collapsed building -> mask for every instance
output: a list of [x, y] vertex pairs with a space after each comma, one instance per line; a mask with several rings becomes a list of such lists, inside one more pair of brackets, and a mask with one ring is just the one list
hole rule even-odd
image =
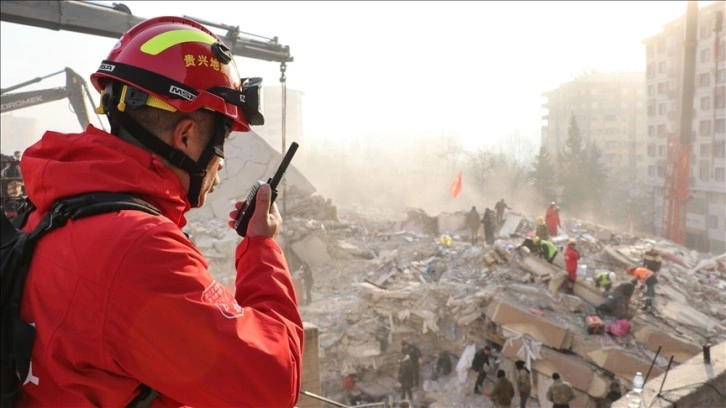
[[[612, 231], [602, 226], [575, 220], [564, 220], [565, 233], [552, 239], [560, 249], [568, 238], [576, 238], [582, 256], [573, 295], [564, 294], [560, 288], [566, 279], [561, 252], [552, 264], [516, 249], [524, 237], [533, 234], [535, 216], [509, 212], [496, 232], [497, 238], [493, 245], [469, 242], [465, 211], [432, 216], [413, 208], [398, 219], [385, 219], [341, 210], [319, 195], [309, 181], [291, 166], [288, 171], [284, 197], [285, 223], [279, 239], [299, 287], [298, 298], [303, 298], [299, 267], [303, 261], [312, 267], [314, 276], [313, 303], [300, 307], [304, 320], [319, 328], [319, 379], [324, 397], [346, 404], [353, 393], [362, 401], [379, 401], [399, 395], [397, 376], [402, 340], [415, 344], [422, 350], [421, 370], [422, 386], [414, 390], [414, 399], [419, 406], [444, 407], [486, 406], [488, 399], [470, 392], [474, 382], [466, 361], [467, 349], [488, 344], [495, 348], [496, 366], [514, 378], [514, 360], [525, 360], [533, 375], [533, 396], [542, 407], [550, 407], [545, 395], [555, 371], [572, 384], [578, 396], [572, 406], [583, 407], [609, 406], [605, 398], [613, 381], [625, 393], [637, 371], [655, 377], [664, 374], [670, 361], [674, 367], [696, 356], [704, 343], [717, 344], [726, 340], [726, 253], [712, 258], [656, 237]], [[245, 134], [244, 149], [236, 148], [232, 137], [222, 183], [206, 208], [190, 212], [189, 233], [210, 261], [210, 269], [217, 279], [230, 286], [234, 279], [233, 252], [240, 238], [225, 224], [234, 201], [244, 197], [255, 179], [270, 176], [279, 162], [279, 155], [263, 142]], [[652, 316], [631, 305], [630, 331], [622, 336], [589, 333], [586, 319], [604, 299], [592, 282], [593, 273], [604, 270], [616, 272], [618, 282], [626, 281], [625, 267], [640, 265], [647, 246], [655, 246], [663, 256]], [[457, 370], [448, 377], [433, 379], [433, 365], [440, 351], [448, 351]], [[356, 380], [354, 391], [343, 390], [343, 378], [351, 374]], [[322, 406], [303, 397], [299, 406]], [[452, 240], [441, 240], [442, 233]]]

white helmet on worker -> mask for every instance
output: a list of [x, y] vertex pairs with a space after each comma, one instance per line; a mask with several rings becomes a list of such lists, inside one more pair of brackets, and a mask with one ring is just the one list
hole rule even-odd
[[608, 277], [611, 282], [613, 282], [615, 281], [617, 276], [616, 276], [615, 272], [609, 272]]

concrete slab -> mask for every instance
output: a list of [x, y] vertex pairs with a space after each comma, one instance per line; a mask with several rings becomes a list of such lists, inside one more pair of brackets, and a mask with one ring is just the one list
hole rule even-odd
[[[588, 355], [598, 366], [629, 382], [632, 380], [636, 372], [647, 373], [652, 363], [627, 353], [625, 350], [618, 348], [611, 348], [609, 349], [601, 349], [590, 352]], [[651, 377], [660, 375], [664, 370], [654, 365], [651, 373]]]
[[[669, 301], [659, 312], [663, 315], [664, 318], [677, 321], [677, 322], [688, 326], [705, 330], [709, 332], [713, 330], [718, 325], [717, 321], [693, 308], [685, 304], [673, 301]], [[656, 297], [657, 295], [657, 287], [656, 289]]]
[[325, 264], [331, 261], [332, 259], [327, 250], [327, 240], [325, 236], [325, 232], [321, 230], [316, 230], [302, 239], [292, 244], [291, 247], [293, 251], [301, 260], [306, 262], [313, 267]]
[[638, 343], [642, 344], [648, 349], [655, 352], [661, 347], [660, 355], [666, 358], [673, 356], [675, 362], [683, 363], [701, 351], [701, 347], [663, 332], [652, 326], [645, 325], [635, 330], [633, 334], [635, 339]]
[[505, 301], [499, 300], [494, 300], [489, 305], [486, 314], [490, 319], [501, 326], [518, 333], [527, 334], [546, 345], [555, 349], [560, 349], [567, 350], [571, 348], [572, 340], [568, 329], [547, 320], [543, 317], [537, 316], [527, 311]]
[[496, 236], [502, 238], [510, 238], [512, 234], [516, 232], [523, 218], [521, 215], [511, 214], [513, 213], [509, 213], [504, 215], [505, 219], [504, 223], [499, 230]]
[[582, 299], [592, 305], [596, 306], [602, 303], [605, 299], [600, 289], [596, 287], [585, 282], [582, 277], [578, 277], [574, 286], [573, 290], [575, 295], [579, 296]]
[[527, 255], [522, 258], [519, 264], [521, 268], [539, 277], [544, 277], [552, 275], [561, 271], [562, 270], [548, 263], [544, 260], [537, 256], [533, 255]]

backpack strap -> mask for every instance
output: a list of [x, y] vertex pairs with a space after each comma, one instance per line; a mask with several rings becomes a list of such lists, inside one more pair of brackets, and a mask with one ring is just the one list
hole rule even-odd
[[[128, 193], [95, 192], [78, 195], [58, 200], [30, 233], [26, 234], [20, 233], [3, 213], [0, 222], [3, 248], [6, 245], [13, 245], [16, 252], [13, 265], [3, 265], [3, 268], [16, 270], [17, 274], [12, 283], [7, 308], [3, 305], [3, 319], [13, 319], [12, 342], [6, 344], [7, 339], [3, 339], [3, 355], [7, 346], [11, 348], [15, 365], [20, 378], [26, 378], [29, 372], [32, 349], [35, 337], [34, 327], [20, 320], [20, 307], [25, 284], [37, 240], [54, 229], [65, 225], [69, 219], [76, 219], [104, 213], [122, 210], [135, 210], [157, 215], [162, 214], [157, 208]], [[142, 383], [142, 393], [134, 399], [131, 406], [143, 407], [148, 406], [158, 393]], [[23, 219], [17, 225], [23, 225], [28, 215], [34, 208], [31, 203], [31, 208], [22, 215]], [[17, 393], [19, 389], [12, 393], [11, 397]], [[5, 300], [6, 293], [2, 293]], [[3, 367], [7, 362], [3, 361]], [[143, 403], [147, 405], [135, 405]]]

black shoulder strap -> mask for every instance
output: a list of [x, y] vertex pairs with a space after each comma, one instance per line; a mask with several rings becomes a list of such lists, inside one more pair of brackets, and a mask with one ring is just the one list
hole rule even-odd
[[[15, 226], [2, 214], [2, 229], [3, 247], [11, 242], [18, 248], [17, 262], [8, 267], [15, 270], [17, 274], [13, 280], [8, 306], [9, 315], [2, 318], [11, 318], [20, 323], [20, 307], [24, 287], [36, 242], [43, 236], [54, 229], [65, 225], [69, 219], [76, 219], [108, 212], [123, 210], [134, 210], [141, 211], [154, 215], [160, 215], [160, 210], [129, 193], [119, 193], [93, 192], [74, 196], [62, 199], [54, 203], [50, 210], [30, 233], [26, 234], [19, 233]], [[30, 358], [35, 336], [34, 328], [28, 324], [14, 324], [12, 348], [17, 371], [23, 379], [29, 374]], [[146, 385], [142, 385], [140, 395], [132, 401], [132, 406], [142, 407], [148, 405], [158, 393]], [[24, 214], [20, 226], [24, 222], [31, 209]]]

